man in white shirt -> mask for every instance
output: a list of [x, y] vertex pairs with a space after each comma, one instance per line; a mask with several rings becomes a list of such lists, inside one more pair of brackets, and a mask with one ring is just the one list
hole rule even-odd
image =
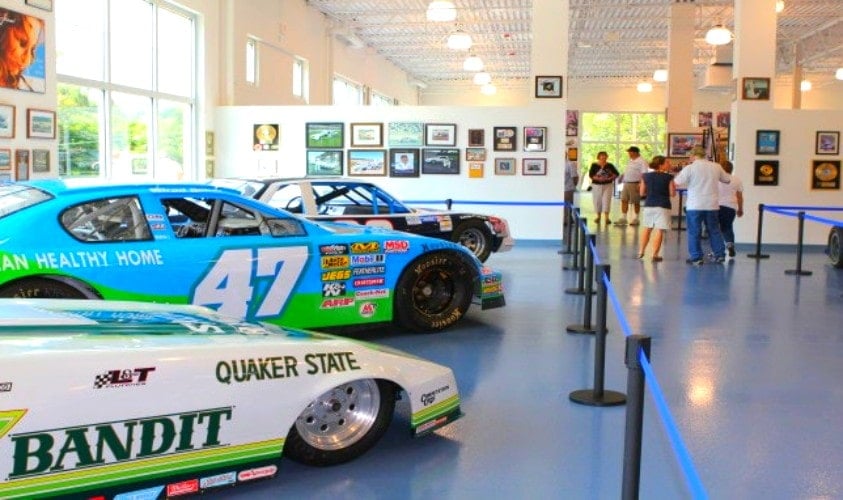
[[720, 263], [725, 261], [725, 246], [719, 225], [719, 183], [730, 183], [730, 176], [716, 163], [705, 159], [705, 149], [701, 146], [694, 146], [691, 155], [697, 159], [680, 171], [674, 179], [675, 184], [687, 190], [686, 210], [689, 258], [685, 261], [691, 265], [698, 266], [704, 263], [701, 241], [703, 223], [707, 227], [712, 251], [715, 256], [715, 262]]
[[630, 203], [632, 203], [634, 211], [634, 217], [629, 225], [639, 225], [640, 201], [639, 186], [643, 175], [648, 172], [649, 168], [648, 162], [640, 156], [640, 149], [636, 146], [631, 146], [627, 150], [630, 160], [627, 164], [624, 172], [622, 176], [623, 186], [621, 194], [621, 209], [622, 213], [621, 217], [615, 224], [621, 226], [627, 225], [627, 215]]

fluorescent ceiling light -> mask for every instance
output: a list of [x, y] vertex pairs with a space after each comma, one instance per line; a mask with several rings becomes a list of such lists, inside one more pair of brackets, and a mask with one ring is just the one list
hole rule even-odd
[[486, 72], [477, 72], [473, 78], [473, 82], [478, 85], [483, 85], [487, 84], [491, 82], [491, 75]]
[[471, 48], [472, 44], [472, 40], [470, 35], [460, 30], [457, 30], [448, 37], [447, 41], [447, 45], [449, 49], [456, 50], [467, 50]]
[[484, 69], [484, 64], [481, 58], [477, 56], [472, 54], [467, 57], [464, 61], [463, 66], [464, 70], [469, 71], [480, 71]]
[[835, 77], [835, 78], [839, 80], [843, 80], [843, 68], [839, 68], [836, 70]]
[[808, 80], [802, 80], [800, 84], [800, 90], [804, 92], [806, 91], [810, 91], [812, 88], [812, 83]]
[[438, 22], [448, 22], [456, 20], [456, 9], [452, 1], [436, 1], [432, 1], [428, 6], [426, 16], [429, 21]]
[[492, 84], [488, 83], [483, 85], [482, 86], [480, 90], [484, 95], [494, 95], [497, 91], [496, 87]]
[[712, 28], [706, 33], [705, 40], [708, 43], [712, 45], [724, 45], [730, 43], [732, 40], [732, 32], [726, 28], [721, 24]]
[[775, 6], [775, 11], [776, 13], [780, 13], [784, 10], [785, 4], [784, 0], [777, 0]]
[[656, 71], [655, 69], [653, 76], [653, 80], [657, 82], [666, 82], [668, 79], [668, 70], [662, 69], [657, 69]]
[[653, 88], [652, 84], [648, 82], [641, 82], [637, 84], [637, 91], [643, 93], [645, 93], [652, 92]]

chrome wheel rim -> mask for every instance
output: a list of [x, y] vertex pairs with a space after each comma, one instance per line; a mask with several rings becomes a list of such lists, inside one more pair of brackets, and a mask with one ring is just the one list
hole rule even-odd
[[335, 387], [312, 401], [298, 418], [295, 425], [299, 435], [308, 445], [321, 450], [337, 450], [347, 448], [362, 439], [373, 426], [381, 406], [380, 393], [376, 380], [368, 379], [355, 381]]
[[485, 250], [486, 246], [486, 239], [482, 231], [476, 228], [468, 228], [461, 233], [459, 239], [459, 243], [472, 251], [477, 256], [481, 255]]

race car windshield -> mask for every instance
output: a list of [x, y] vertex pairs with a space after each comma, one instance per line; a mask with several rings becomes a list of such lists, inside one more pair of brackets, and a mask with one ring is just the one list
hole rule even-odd
[[0, 186], [0, 218], [53, 198], [51, 195], [43, 191], [29, 186], [10, 184], [11, 185]]

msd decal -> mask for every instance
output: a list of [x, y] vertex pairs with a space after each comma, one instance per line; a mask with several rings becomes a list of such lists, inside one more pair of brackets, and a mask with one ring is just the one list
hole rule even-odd
[[145, 367], [132, 369], [112, 370], [95, 376], [93, 386], [96, 389], [136, 386], [146, 385], [147, 380], [151, 372], [155, 371], [156, 367]]
[[406, 253], [410, 248], [410, 242], [407, 240], [389, 240], [384, 242], [384, 251], [387, 253]]

